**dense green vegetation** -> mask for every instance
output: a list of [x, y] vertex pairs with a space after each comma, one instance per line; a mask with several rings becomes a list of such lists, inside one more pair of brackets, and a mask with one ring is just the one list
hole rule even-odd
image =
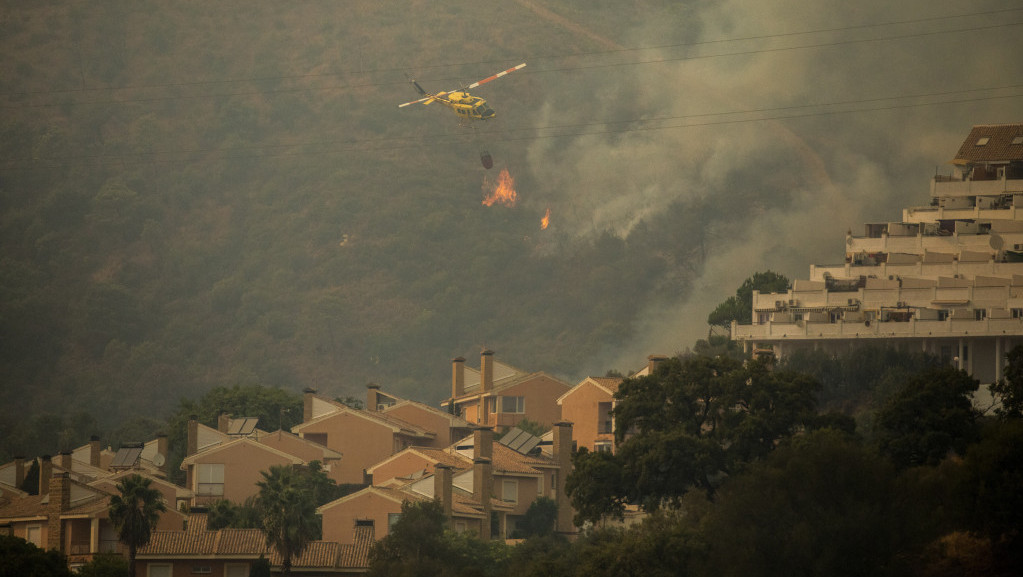
[[[766, 387], [762, 365], [754, 364], [749, 372], [724, 359], [690, 358], [666, 362], [654, 375], [627, 380], [619, 390], [620, 417], [636, 425], [615, 454], [579, 452], [570, 481], [572, 499], [586, 525], [579, 538], [571, 542], [558, 535], [536, 535], [511, 548], [497, 542], [482, 543], [450, 531], [436, 502], [405, 506], [394, 531], [373, 548], [371, 575], [601, 576], [866, 575], [935, 577], [956, 575], [1003, 576], [1020, 574], [1023, 564], [1020, 524], [1023, 520], [1023, 505], [1018, 488], [1023, 476], [1023, 420], [1009, 412], [986, 418], [969, 408], [969, 396], [977, 382], [952, 367], [921, 369], [878, 405], [874, 435], [857, 435], [849, 419], [809, 419], [802, 391], [813, 389], [806, 376], [780, 371]], [[639, 524], [625, 526], [608, 523], [627, 504], [638, 505], [649, 513]], [[702, 414], [718, 413], [718, 417], [699, 417], [707, 400], [694, 390], [729, 398]], [[730, 395], [741, 383], [760, 407]], [[706, 458], [693, 459], [697, 442]], [[674, 443], [657, 444], [667, 434], [674, 435]], [[636, 446], [644, 449], [641, 463], [634, 454]], [[891, 443], [895, 432], [902, 445]]]
[[[0, 439], [15, 439], [27, 428], [68, 433], [42, 450], [52, 452], [73, 439], [109, 432], [132, 418], [163, 419], [182, 397], [196, 398], [212, 388], [259, 385], [297, 391], [309, 385], [330, 396], [360, 395], [365, 382], [379, 382], [397, 393], [433, 402], [445, 395], [448, 359], [489, 346], [510, 363], [575, 378], [583, 365], [629, 338], [644, 303], [682, 299], [699, 264], [700, 216], [688, 202], [662, 207], [625, 235], [611, 230], [572, 231], [538, 226], [547, 201], [524, 169], [526, 149], [513, 143], [491, 148], [499, 167], [518, 175], [518, 206], [481, 206], [479, 144], [438, 107], [399, 111], [394, 105], [411, 97], [402, 72], [417, 72], [439, 88], [485, 75], [523, 55], [593, 49], [601, 44], [583, 35], [554, 33], [557, 26], [522, 4], [417, 6], [399, 17], [392, 6], [375, 2], [307, 2], [298, 7], [271, 2], [168, 3], [115, 0], [98, 7], [75, 2], [3, 3], [0, 142], [0, 370]], [[537, 103], [538, 79], [525, 71], [492, 92], [503, 118], [518, 118]], [[588, 3], [572, 1], [558, 10], [598, 34], [612, 33], [623, 20], [599, 15]], [[428, 27], [447, 28], [442, 39], [424, 33]], [[5, 442], [1, 453], [27, 450]]]

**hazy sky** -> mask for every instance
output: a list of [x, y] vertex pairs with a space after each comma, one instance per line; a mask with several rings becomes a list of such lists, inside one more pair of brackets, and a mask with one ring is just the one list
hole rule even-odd
[[[530, 172], [552, 198], [553, 211], [562, 229], [585, 235], [611, 227], [626, 236], [635, 222], [675, 202], [689, 203], [701, 213], [709, 253], [693, 297], [679, 307], [654, 303], [644, 314], [643, 336], [607, 365], [616, 368], [638, 368], [649, 353], [673, 353], [707, 335], [706, 314], [753, 272], [770, 269], [794, 278], [807, 278], [810, 263], [842, 261], [845, 230], [861, 233], [865, 222], [900, 220], [902, 206], [927, 204], [929, 180], [937, 167], [944, 171], [973, 124], [1023, 122], [1023, 9], [1013, 2], [819, 2], [732, 0], [679, 6], [677, 18], [654, 18], [645, 26], [626, 29], [607, 43], [627, 50], [579, 58], [570, 81], [551, 82], [537, 106], [536, 126], [585, 125], [568, 133], [612, 129], [614, 133], [535, 140], [529, 144]], [[648, 64], [608, 66], [611, 61]], [[598, 121], [636, 121], [602, 126]]]

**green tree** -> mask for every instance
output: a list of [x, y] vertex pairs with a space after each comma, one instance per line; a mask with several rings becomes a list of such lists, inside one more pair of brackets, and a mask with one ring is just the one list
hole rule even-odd
[[517, 522], [512, 537], [522, 539], [535, 536], [547, 536], [553, 534], [557, 515], [557, 502], [547, 497], [539, 497], [531, 503], [521, 520]]
[[734, 473], [745, 464], [767, 455], [780, 441], [814, 421], [817, 381], [803, 374], [773, 370], [761, 362], [697, 356], [663, 362], [654, 374], [622, 381], [616, 394], [617, 404], [615, 409], [617, 452], [612, 455], [579, 452], [575, 460], [576, 468], [566, 480], [578, 521], [596, 521], [604, 514], [619, 515], [625, 503], [637, 503], [647, 510], [678, 505], [682, 497], [694, 486], [712, 494], [722, 475]]
[[282, 574], [286, 576], [290, 574], [292, 559], [301, 555], [311, 541], [318, 537], [320, 529], [315, 510], [316, 506], [311, 494], [302, 484], [293, 468], [288, 466], [272, 466], [268, 472], [262, 472], [263, 479], [257, 483], [259, 492], [256, 503], [263, 517], [262, 530], [266, 538], [267, 545], [272, 547], [282, 556]]
[[46, 551], [19, 537], [4, 535], [0, 534], [0, 577], [70, 577], [74, 575], [68, 567], [67, 560], [65, 556], [56, 551]]
[[580, 539], [576, 547], [577, 566], [572, 574], [599, 577], [670, 577], [691, 574], [704, 555], [704, 548], [698, 527], [691, 521], [689, 513], [661, 510], [650, 515], [639, 525], [626, 528], [612, 527], [593, 530]]
[[768, 457], [756, 463], [722, 487], [714, 503], [701, 522], [708, 547], [707, 573], [718, 575], [816, 575], [852, 576], [892, 574], [894, 554], [901, 549], [900, 521], [892, 515], [891, 496], [896, 473], [891, 464], [844, 433], [828, 429], [791, 439]]
[[964, 371], [947, 366], [921, 373], [910, 379], [902, 390], [891, 398], [877, 413], [874, 427], [875, 437], [879, 450], [890, 458], [900, 468], [919, 465], [935, 465], [947, 456], [951, 450], [963, 455], [968, 443], [976, 438], [979, 413], [973, 406], [971, 396], [979, 387], [979, 382]]
[[451, 561], [452, 555], [445, 534], [447, 520], [439, 501], [427, 501], [415, 503], [407, 501], [402, 504], [400, 518], [390, 529], [389, 534], [374, 544], [370, 551], [370, 577], [396, 576], [404, 577], [455, 575]]
[[729, 328], [733, 320], [743, 324], [750, 324], [752, 320], [752, 295], [754, 290], [767, 293], [786, 292], [792, 284], [786, 277], [768, 270], [755, 273], [744, 281], [736, 291], [735, 295], [730, 297], [718, 305], [710, 314], [707, 321], [711, 325]]
[[78, 577], [128, 577], [130, 570], [128, 562], [122, 555], [111, 553], [98, 553], [87, 563], [78, 568], [77, 573]]
[[995, 408], [995, 413], [1001, 418], [1012, 418], [1016, 419], [1023, 418], [1023, 345], [1017, 345], [1006, 355], [1007, 363], [1005, 370], [1005, 377], [997, 382], [990, 385], [990, 391], [999, 402], [999, 406]]
[[135, 474], [124, 477], [116, 486], [119, 494], [111, 496], [110, 501], [109, 518], [118, 532], [119, 540], [128, 547], [129, 554], [128, 561], [130, 577], [136, 577], [136, 556], [138, 548], [147, 544], [158, 522], [160, 514], [166, 510], [159, 491], [151, 487], [151, 480]]

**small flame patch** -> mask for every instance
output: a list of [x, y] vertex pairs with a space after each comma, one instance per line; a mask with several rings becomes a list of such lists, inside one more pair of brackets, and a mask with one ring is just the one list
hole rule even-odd
[[541, 220], [541, 224], [540, 229], [545, 231], [549, 225], [550, 221], [550, 216], [551, 212], [548, 206], [545, 213]]
[[509, 173], [507, 169], [502, 169], [498, 177], [496, 184], [492, 184], [485, 178], [482, 186], [485, 196], [481, 204], [487, 206], [492, 206], [495, 204], [512, 207], [517, 203], [517, 194], [514, 188], [514, 180]]

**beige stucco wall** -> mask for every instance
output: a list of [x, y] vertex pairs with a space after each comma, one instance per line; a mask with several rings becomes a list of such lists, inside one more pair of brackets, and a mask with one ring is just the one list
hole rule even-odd
[[401, 513], [401, 507], [400, 503], [372, 492], [368, 491], [344, 502], [333, 506], [323, 512], [322, 517], [323, 540], [339, 542], [345, 544], [353, 543], [355, 522], [358, 519], [371, 519], [374, 523], [374, 535], [377, 540], [381, 539], [388, 534], [388, 515], [392, 513]]
[[446, 416], [409, 404], [397, 406], [384, 412], [385, 414], [418, 426], [427, 431], [433, 432], [436, 436], [430, 441], [416, 443], [422, 446], [441, 448], [447, 447], [455, 440], [451, 439], [450, 428], [450, 419]]
[[329, 478], [341, 483], [341, 465], [339, 459], [328, 459], [324, 457], [322, 449], [292, 434], [279, 434], [275, 432], [258, 439], [260, 443], [300, 458], [307, 463], [315, 460], [320, 462]]
[[327, 435], [327, 447], [343, 454], [338, 469], [338, 475], [334, 478], [340, 483], [362, 483], [364, 470], [387, 458], [394, 453], [395, 435], [390, 427], [347, 412], [341, 412], [320, 421], [307, 424], [299, 431], [302, 436], [312, 433], [323, 433]]
[[[235, 503], [241, 504], [249, 497], [256, 495], [259, 490], [256, 483], [263, 479], [261, 472], [269, 470], [273, 465], [292, 465], [292, 460], [254, 444], [246, 443], [239, 443], [220, 450], [211, 451], [207, 454], [201, 453], [196, 456], [193, 467], [196, 472], [199, 464], [224, 464], [224, 491], [223, 498]], [[195, 504], [206, 504], [222, 497], [198, 495], [198, 474], [191, 475], [193, 485], [191, 489], [195, 492]]]
[[611, 395], [591, 382], [583, 382], [561, 401], [561, 420], [573, 423], [572, 433], [578, 447], [584, 447], [593, 452], [596, 440], [613, 441], [613, 435], [609, 433], [599, 434], [599, 424], [602, 417], [599, 408], [600, 403], [610, 403], [614, 400]]

